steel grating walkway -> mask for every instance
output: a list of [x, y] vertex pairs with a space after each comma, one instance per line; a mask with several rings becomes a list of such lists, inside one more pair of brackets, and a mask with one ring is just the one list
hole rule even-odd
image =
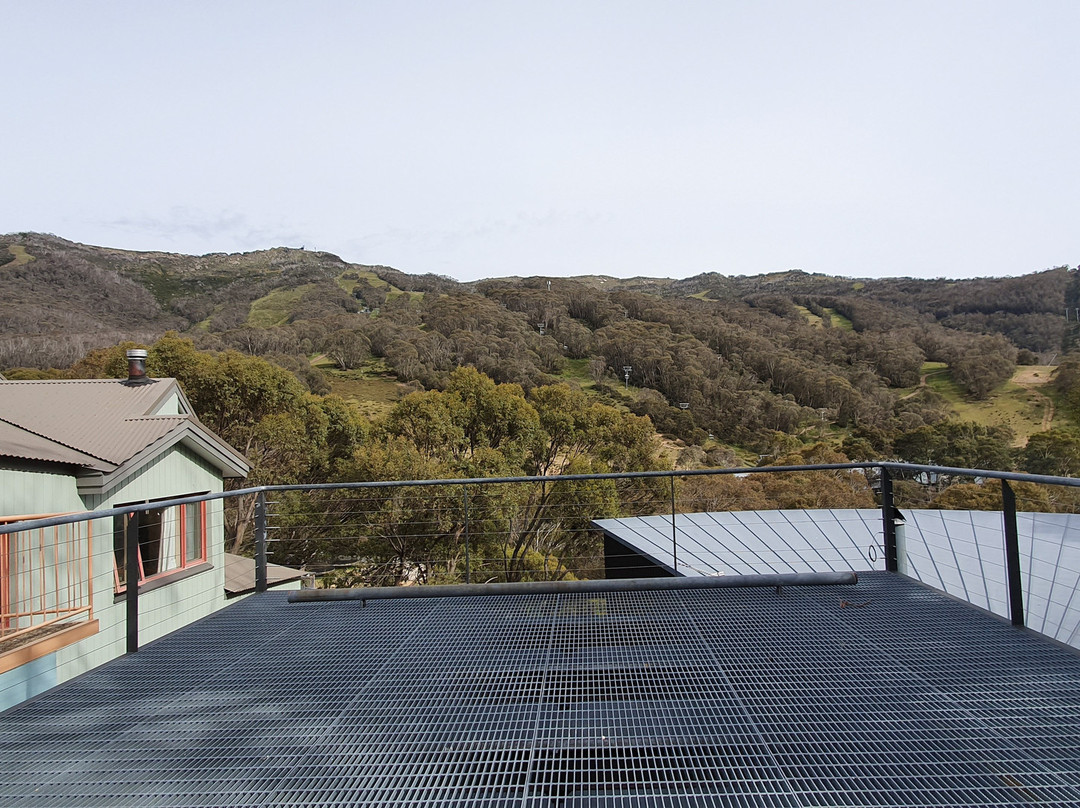
[[437, 805], [478, 806], [1019, 806], [1080, 804], [1080, 655], [899, 576], [870, 572], [855, 587], [466, 598], [439, 600], [288, 604], [280, 592], [254, 597], [0, 716], [0, 804], [7, 806]]

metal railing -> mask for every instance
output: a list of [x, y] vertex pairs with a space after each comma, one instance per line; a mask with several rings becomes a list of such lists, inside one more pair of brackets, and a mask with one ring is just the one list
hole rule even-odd
[[[222, 493], [0, 525], [0, 540], [91, 520], [127, 515], [125, 542], [126, 581], [140, 580], [138, 541], [140, 517], [146, 511], [214, 500], [254, 503], [250, 522], [234, 528], [255, 558], [255, 591], [268, 589], [268, 562], [290, 563], [323, 573], [330, 585], [348, 586], [352, 577], [367, 584], [551, 581], [604, 577], [603, 546], [594, 522], [599, 519], [651, 518], [655, 531], [669, 531], [671, 569], [678, 574], [714, 575], [725, 571], [702, 557], [688, 533], [686, 513], [747, 510], [748, 501], [731, 502], [689, 493], [695, 479], [729, 480], [735, 488], [758, 475], [827, 476], [835, 487], [849, 486], [864, 515], [877, 508], [868, 564], [913, 577], [1000, 613], [998, 590], [1007, 593], [1005, 614], [1016, 626], [1027, 623], [1025, 610], [1036, 600], [1043, 610], [1071, 610], [1080, 574], [1080, 562], [1071, 546], [1080, 536], [1080, 524], [1061, 526], [1059, 540], [1045, 538], [1051, 520], [1024, 519], [1019, 530], [1018, 513], [1040, 509], [1040, 502], [1017, 501], [1014, 484], [1026, 484], [1070, 490], [1080, 488], [1080, 480], [1018, 473], [884, 462], [527, 477], [453, 479], [263, 486]], [[946, 526], [937, 538], [922, 510], [914, 514], [895, 485], [920, 477], [979, 479], [986, 490], [1000, 490], [1001, 504], [996, 528], [971, 538]], [[127, 649], [138, 649], [139, 587], [126, 599]], [[1042, 631], [1065, 640], [1076, 639], [1080, 626], [1055, 617], [1049, 631], [1044, 616]], [[829, 506], [811, 495], [829, 487], [810, 485], [806, 513]], [[763, 556], [745, 552], [748, 572], [773, 573], [775, 568], [753, 569]], [[972, 576], [984, 576], [985, 599], [972, 594]]]

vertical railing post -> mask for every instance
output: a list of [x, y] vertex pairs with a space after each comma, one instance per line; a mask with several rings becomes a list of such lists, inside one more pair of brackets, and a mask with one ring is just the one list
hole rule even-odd
[[266, 592], [268, 587], [267, 568], [267, 510], [266, 495], [264, 491], [260, 491], [257, 495], [254, 514], [255, 548], [255, 592]]
[[896, 535], [895, 512], [893, 496], [893, 488], [891, 475], [887, 469], [881, 467], [881, 502], [884, 544], [885, 566], [888, 572], [898, 572], [898, 559]]
[[1023, 626], [1025, 622], [1018, 537], [1015, 494], [1006, 480], [1002, 479], [1003, 513], [1007, 580], [1010, 605], [1010, 614], [1012, 625]]
[[139, 619], [138, 600], [140, 568], [138, 543], [139, 539], [140, 511], [134, 511], [129, 515], [126, 527], [125, 542], [125, 588], [126, 624], [126, 649], [128, 653], [136, 652], [139, 647]]
[[469, 505], [467, 485], [462, 485], [464, 525], [463, 531], [465, 547], [465, 563], [466, 567], [465, 574], [466, 584], [471, 584], [470, 541]]
[[671, 516], [672, 538], [673, 569], [677, 575], [678, 570], [677, 551], [676, 514], [675, 483], [675, 476], [673, 471], [670, 477]]

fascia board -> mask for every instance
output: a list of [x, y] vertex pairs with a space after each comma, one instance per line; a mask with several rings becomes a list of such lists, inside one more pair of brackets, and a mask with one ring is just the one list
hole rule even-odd
[[91, 474], [78, 477], [77, 486], [80, 494], [102, 494], [121, 480], [155, 459], [180, 442], [221, 471], [223, 477], [241, 478], [246, 476], [250, 468], [230, 446], [227, 452], [222, 445], [192, 421], [186, 421], [138, 453], [112, 472], [104, 474]]

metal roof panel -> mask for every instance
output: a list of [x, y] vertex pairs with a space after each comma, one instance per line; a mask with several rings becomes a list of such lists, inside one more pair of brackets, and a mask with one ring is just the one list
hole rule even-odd
[[[175, 379], [155, 379], [152, 384], [128, 385], [119, 380], [88, 380], [0, 381], [0, 417], [12, 425], [47, 440], [53, 448], [51, 454], [45, 451], [46, 444], [16, 435], [11, 429], [6, 432], [12, 442], [0, 439], [0, 454], [18, 456], [27, 450], [23, 443], [39, 444], [40, 459], [56, 462], [73, 462], [95, 471], [109, 471], [121, 467], [179, 430], [185, 430], [185, 440], [195, 441], [197, 450], [209, 452], [230, 477], [245, 474], [248, 466], [242, 455], [215, 435], [191, 413], [153, 415], [163, 400], [175, 395], [182, 409], [188, 406]], [[60, 451], [60, 446], [67, 447], [71, 452]], [[80, 463], [66, 458], [82, 458]]]
[[[882, 524], [879, 510], [821, 509], [676, 514], [674, 535], [670, 516], [598, 520], [593, 524], [618, 541], [654, 561], [658, 565], [683, 575], [746, 574], [761, 572], [861, 571], [883, 568]], [[902, 559], [901, 572], [995, 614], [1010, 614], [1004, 555], [1004, 528], [1001, 513], [981, 511], [904, 510], [905, 523], [898, 530]], [[1080, 552], [1080, 514], [1019, 512], [1017, 518], [1027, 625], [1065, 643], [1080, 646]]]
[[0, 419], [0, 455], [19, 459], [68, 464], [103, 471], [115, 469], [115, 465], [28, 431], [18, 426]]
[[83, 452], [119, 465], [131, 456], [126, 420], [147, 415], [161, 398], [177, 387], [174, 379], [158, 379], [149, 384], [127, 385], [116, 379], [101, 380], [45, 380], [0, 382], [0, 417], [23, 428]]

